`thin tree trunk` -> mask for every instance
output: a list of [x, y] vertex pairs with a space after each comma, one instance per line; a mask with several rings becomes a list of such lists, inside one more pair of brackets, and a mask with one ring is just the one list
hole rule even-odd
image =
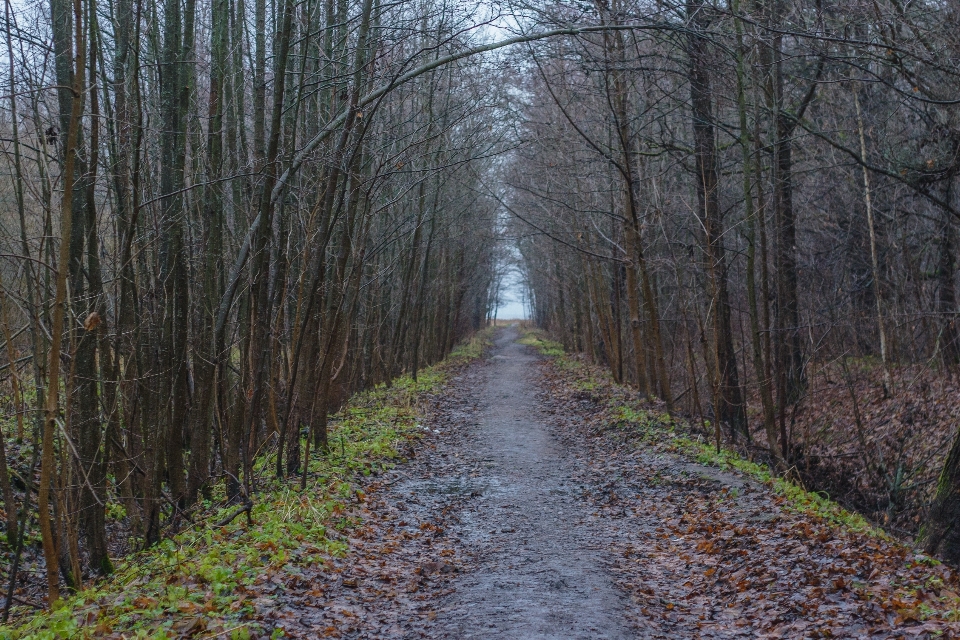
[[[940, 316], [940, 338], [942, 358], [947, 368], [955, 371], [960, 364], [960, 331], [957, 326], [957, 299], [955, 283], [956, 261], [954, 253], [956, 241], [956, 231], [955, 222], [951, 213], [944, 211], [941, 224], [942, 228], [938, 252], [938, 262], [937, 277], [938, 283], [937, 310]], [[944, 200], [951, 202], [953, 178], [947, 181]]]
[[862, 113], [859, 98], [859, 89], [854, 89], [854, 99], [857, 121], [861, 161], [862, 176], [864, 188], [863, 195], [867, 218], [870, 247], [872, 279], [876, 308], [876, 319], [878, 325], [881, 359], [884, 375], [884, 395], [891, 393], [893, 389], [888, 356], [887, 338], [883, 315], [877, 247], [869, 171], [866, 166], [867, 158], [867, 153]]
[[[8, 316], [8, 301], [3, 283], [0, 280], [0, 325], [7, 349], [7, 353], [11, 374], [11, 382], [18, 434], [18, 439], [22, 440], [24, 415], [25, 408], [16, 367], [16, 357], [13, 345], [13, 338], [10, 330]], [[6, 536], [8, 543], [11, 547], [16, 546], [18, 526], [17, 508], [7, 465], [6, 450], [5, 442], [7, 435], [0, 429], [0, 489], [2, 493], [6, 518]], [[29, 502], [29, 495], [25, 493], [25, 502]]]
[[[758, 225], [757, 214], [755, 210], [751, 180], [753, 173], [753, 151], [748, 127], [745, 83], [743, 29], [742, 20], [736, 16], [735, 21], [738, 48], [737, 59], [737, 97], [740, 132], [740, 142], [743, 161], [743, 188], [747, 229], [747, 252], [746, 281], [750, 322], [753, 363], [758, 385], [763, 417], [763, 424], [769, 449], [775, 465], [782, 464], [782, 459], [776, 429], [776, 419], [771, 387], [764, 355], [757, 298], [756, 271], [756, 230]], [[739, 17], [739, 0], [732, 0], [732, 12]]]
[[918, 537], [919, 546], [929, 555], [938, 555], [948, 562], [955, 564], [960, 562], [960, 491], [960, 431], [958, 431], [945, 462], [938, 481], [936, 496]]
[[50, 501], [50, 492], [55, 472], [54, 441], [58, 419], [60, 376], [60, 356], [67, 300], [67, 267], [71, 259], [72, 220], [75, 167], [82, 106], [80, 98], [84, 89], [85, 53], [82, 24], [83, 13], [81, 0], [73, 0], [76, 49], [72, 88], [73, 95], [64, 158], [63, 181], [64, 186], [60, 209], [61, 214], [60, 247], [52, 321], [44, 427], [43, 431], [40, 484], [38, 490], [38, 510], [46, 569], [48, 600], [48, 606], [53, 606], [59, 599], [59, 560], [53, 533], [55, 526], [51, 516]]
[[723, 243], [723, 227], [719, 201], [719, 172], [717, 167], [715, 135], [712, 112], [712, 94], [710, 80], [709, 54], [705, 37], [696, 32], [703, 32], [708, 23], [701, 0], [687, 0], [687, 14], [697, 31], [688, 34], [690, 87], [697, 174], [696, 178], [698, 198], [703, 216], [704, 245], [711, 296], [713, 301], [714, 341], [717, 372], [717, 397], [716, 418], [728, 426], [732, 439], [746, 430], [746, 414], [739, 378], [731, 324], [731, 307], [729, 302], [727, 265]]

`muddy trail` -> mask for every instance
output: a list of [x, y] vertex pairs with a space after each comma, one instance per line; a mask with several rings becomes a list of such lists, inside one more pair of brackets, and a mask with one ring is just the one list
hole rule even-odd
[[[666, 448], [646, 444], [611, 423], [594, 394], [576, 389], [532, 349], [517, 343], [519, 331], [513, 327], [500, 331], [488, 356], [462, 369], [434, 402], [424, 438], [406, 452], [410, 461], [367, 483], [365, 502], [356, 509], [364, 524], [351, 533], [351, 553], [301, 582], [279, 583], [256, 613], [266, 630], [283, 629], [285, 637], [422, 638], [647, 638], [836, 637], [855, 638], [956, 637], [959, 628], [918, 616], [925, 598], [938, 598], [940, 589], [957, 589], [952, 572], [915, 561], [907, 549], [865, 534], [848, 531], [792, 509], [768, 487], [735, 473], [704, 466]], [[909, 590], [915, 600], [905, 602], [902, 591], [915, 583], [927, 586]]]
[[[571, 467], [574, 463], [551, 433], [537, 402], [537, 358], [528, 348], [516, 343], [517, 331], [510, 328], [500, 334], [489, 366], [466, 375], [464, 400], [476, 410], [471, 418], [461, 419], [459, 446], [453, 455], [457, 462], [428, 480], [428, 486], [465, 493], [471, 498], [461, 502], [450, 532], [469, 552], [472, 560], [454, 593], [444, 599], [441, 629], [452, 637], [583, 638], [631, 638], [629, 621], [624, 617], [625, 599], [603, 567], [601, 546], [595, 543], [602, 532], [591, 520], [582, 496], [584, 486], [574, 481]], [[420, 488], [414, 481], [402, 487], [410, 496]]]

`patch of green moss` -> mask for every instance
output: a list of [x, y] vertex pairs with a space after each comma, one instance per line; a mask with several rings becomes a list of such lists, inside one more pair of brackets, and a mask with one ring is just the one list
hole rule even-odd
[[660, 426], [659, 416], [655, 413], [642, 408], [639, 408], [626, 404], [613, 403], [612, 410], [614, 422], [621, 427], [628, 426], [641, 431], [645, 432], [652, 428]]
[[496, 329], [495, 327], [488, 327], [476, 333], [469, 339], [456, 346], [447, 359], [447, 364], [469, 361], [481, 357], [486, 349], [490, 347], [492, 343], [492, 337]]

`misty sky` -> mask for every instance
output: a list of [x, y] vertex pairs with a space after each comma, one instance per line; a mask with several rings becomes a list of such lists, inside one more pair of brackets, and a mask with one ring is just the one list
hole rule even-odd
[[505, 277], [503, 285], [503, 292], [501, 296], [501, 303], [498, 307], [496, 316], [499, 320], [510, 319], [526, 319], [528, 314], [526, 306], [523, 302], [524, 296], [524, 291], [522, 282], [519, 273], [512, 272]]

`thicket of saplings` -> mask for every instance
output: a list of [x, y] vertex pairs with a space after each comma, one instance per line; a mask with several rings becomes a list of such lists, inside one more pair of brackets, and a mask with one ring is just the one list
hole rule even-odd
[[[48, 602], [111, 569], [111, 555], [153, 543], [194, 515], [203, 500], [247, 502], [265, 477], [307, 481], [305, 459], [326, 453], [327, 416], [352, 392], [435, 362], [488, 316], [499, 293], [504, 236], [515, 238], [538, 323], [673, 410], [685, 410], [726, 440], [759, 448], [780, 471], [810, 478], [829, 468], [853, 469], [848, 493], [872, 514], [924, 513], [923, 547], [957, 560], [960, 460], [954, 425], [913, 414], [912, 393], [947, 405], [960, 355], [956, 323], [956, 222], [958, 8], [926, 2], [612, 2], [455, 5], [437, 2], [209, 0], [59, 0], [24, 6], [6, 0], [4, 10], [3, 158], [0, 311], [8, 417], [0, 454], [0, 483], [10, 550], [9, 593], [25, 576], [19, 565], [40, 532]], [[847, 413], [825, 411], [826, 380], [849, 396]], [[874, 408], [890, 406], [899, 412], [886, 424]], [[480, 40], [518, 30], [493, 44]], [[482, 28], [487, 15], [501, 28]]]
[[244, 503], [254, 499], [258, 484], [276, 477], [309, 486], [306, 460], [327, 453], [327, 417], [353, 392], [443, 359], [457, 341], [482, 325], [491, 308], [497, 256], [496, 202], [482, 195], [482, 178], [504, 145], [496, 119], [504, 98], [478, 58], [445, 64], [473, 46], [474, 7], [427, 1], [411, 3], [333, 0], [70, 1], [5, 4], [2, 120], [3, 212], [0, 257], [0, 309], [6, 418], [0, 440], [0, 474], [9, 564], [3, 592], [45, 575], [49, 603], [112, 569], [111, 556], [154, 543], [198, 515], [203, 501]]

